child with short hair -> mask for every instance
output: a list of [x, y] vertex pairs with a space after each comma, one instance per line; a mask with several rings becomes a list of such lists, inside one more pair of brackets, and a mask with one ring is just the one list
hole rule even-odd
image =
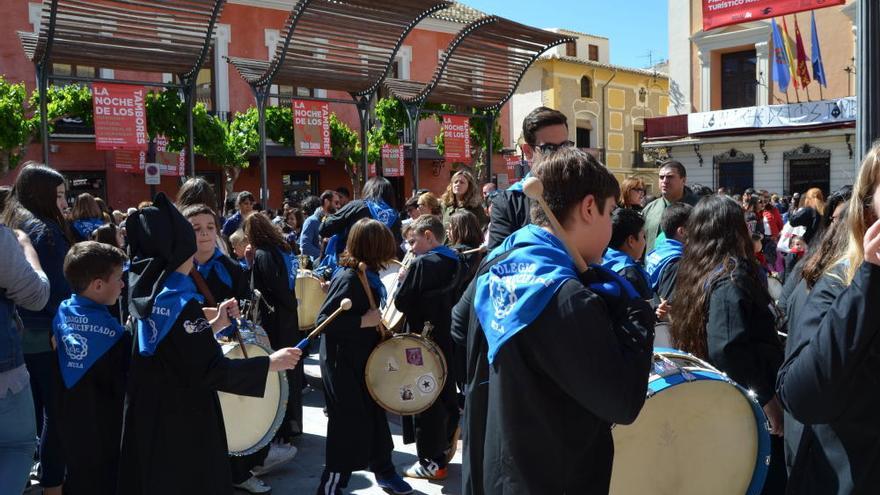
[[124, 286], [123, 266], [127, 259], [121, 250], [113, 246], [93, 241], [85, 241], [74, 245], [66, 255], [63, 268], [65, 277], [72, 289], [74, 295], [61, 303], [53, 324], [53, 331], [60, 368], [58, 395], [59, 410], [65, 412], [58, 417], [61, 442], [67, 464], [66, 492], [98, 495], [115, 493], [125, 390], [124, 364], [128, 349], [124, 328], [107, 308], [115, 304]]
[[616, 272], [632, 284], [642, 299], [650, 300], [653, 296], [648, 275], [638, 262], [644, 252], [646, 244], [644, 219], [637, 210], [626, 208], [617, 208], [612, 213], [612, 235], [602, 261], [602, 266]]
[[233, 256], [245, 270], [249, 269], [249, 263], [246, 258], [248, 243], [247, 237], [243, 230], [237, 230], [228, 238], [233, 249]]

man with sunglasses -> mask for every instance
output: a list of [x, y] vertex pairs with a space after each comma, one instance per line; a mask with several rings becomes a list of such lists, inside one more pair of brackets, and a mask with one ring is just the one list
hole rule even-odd
[[[537, 107], [523, 121], [522, 135], [525, 142], [520, 146], [526, 161], [531, 164], [533, 169], [539, 166], [542, 155], [550, 154], [560, 148], [575, 146], [569, 139], [569, 132], [566, 116], [559, 111], [545, 107]], [[489, 251], [500, 245], [509, 235], [530, 223], [530, 202], [521, 189], [522, 180], [509, 189], [496, 195], [491, 204], [488, 246]]]
[[666, 161], [659, 170], [659, 186], [662, 196], [653, 201], [644, 208], [642, 214], [645, 219], [646, 245], [646, 253], [653, 249], [660, 231], [660, 222], [664, 210], [672, 204], [683, 202], [693, 206], [697, 204], [698, 198], [686, 187], [687, 179], [687, 170], [679, 161]]

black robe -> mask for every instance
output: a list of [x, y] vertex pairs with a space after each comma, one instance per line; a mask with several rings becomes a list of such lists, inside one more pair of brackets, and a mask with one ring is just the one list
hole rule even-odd
[[[451, 314], [457, 292], [458, 283], [462, 275], [459, 261], [434, 253], [427, 253], [416, 258], [410, 266], [395, 298], [395, 307], [406, 315], [408, 326], [411, 332], [421, 334], [427, 321], [434, 325], [429, 337], [440, 349], [449, 367], [454, 362], [453, 346], [450, 334]], [[433, 460], [443, 467], [450, 439], [458, 424], [459, 416], [454, 377], [447, 373], [446, 382], [437, 400], [426, 410], [413, 417], [418, 454], [420, 458]], [[405, 440], [409, 440], [410, 435], [404, 434]], [[404, 418], [405, 422], [411, 418]]]
[[256, 397], [262, 396], [268, 375], [269, 359], [265, 357], [237, 360], [225, 359], [197, 300], [186, 304], [167, 335], [159, 344], [153, 356], [134, 355], [129, 383], [118, 493], [127, 495], [182, 494], [233, 494], [224, 424], [217, 391]]
[[[737, 268], [731, 276], [724, 276], [715, 281], [709, 289], [706, 331], [708, 352], [707, 361], [744, 388], [755, 392], [758, 401], [763, 407], [775, 396], [775, 378], [784, 357], [783, 346], [777, 334], [775, 316], [770, 309], [771, 299], [764, 288], [741, 268]], [[762, 493], [767, 495], [783, 493], [786, 481], [784, 445], [780, 437], [772, 436], [771, 441], [771, 459], [768, 473]]]
[[[650, 300], [653, 296], [653, 292], [650, 287], [649, 282], [641, 269], [633, 266], [628, 266], [619, 271], [619, 275], [631, 283], [641, 299]], [[663, 280], [661, 275], [661, 284]]]
[[[274, 249], [257, 248], [252, 269], [253, 287], [261, 292], [265, 303], [260, 305], [258, 322], [266, 332], [274, 350], [294, 346], [305, 336], [299, 327], [295, 290], [290, 288], [287, 268], [281, 254]], [[289, 388], [289, 395], [286, 414], [282, 425], [278, 432], [279, 437], [288, 439], [298, 433], [290, 422], [295, 422], [301, 434], [303, 430], [302, 391], [305, 383], [304, 368], [304, 360], [301, 360], [295, 369], [286, 371]]]
[[131, 341], [127, 333], [101, 356], [73, 387], [68, 389], [58, 373], [56, 386], [58, 410], [64, 413], [58, 415], [59, 436], [67, 468], [67, 474], [64, 485], [64, 493], [71, 495], [112, 495], [116, 493], [125, 393], [125, 373]]
[[[338, 308], [344, 297], [352, 301], [352, 308], [343, 312], [327, 326], [321, 339], [320, 361], [328, 416], [328, 428], [326, 442], [326, 469], [331, 472], [348, 473], [366, 468], [380, 472], [391, 467], [391, 455], [393, 443], [385, 412], [372, 398], [366, 387], [365, 376], [366, 363], [372, 351], [380, 341], [379, 333], [371, 328], [361, 328], [361, 318], [370, 308], [366, 294], [355, 270], [343, 267], [333, 278], [326, 299], [319, 312], [317, 319], [319, 325]], [[378, 302], [379, 292], [372, 288], [374, 299]]]
[[[319, 229], [319, 234], [321, 237], [328, 238], [334, 235], [340, 235], [336, 248], [337, 254], [342, 252], [345, 248], [349, 231], [354, 224], [361, 219], [366, 218], [372, 218], [369, 208], [363, 200], [352, 200], [333, 214], [325, 217]], [[401, 230], [401, 220], [398, 215], [397, 219], [390, 229], [395, 239], [395, 245], [400, 246], [403, 242]]]
[[817, 495], [874, 494], [880, 484], [880, 421], [877, 413], [880, 408], [880, 341], [876, 336], [880, 320], [880, 267], [864, 262], [848, 288], [839, 280], [833, 281], [823, 289], [817, 284], [793, 328], [799, 328], [777, 379], [777, 389], [784, 408], [805, 425], [789, 484], [789, 493]]
[[[588, 290], [578, 281], [567, 281], [559, 290], [536, 320], [509, 340], [500, 350], [493, 365], [488, 365], [486, 340], [473, 305], [476, 284], [474, 280], [454, 309], [452, 334], [457, 344], [467, 346], [467, 383], [463, 435], [465, 442], [462, 471], [463, 493], [467, 495], [487, 493], [607, 493], [610, 482], [613, 448], [610, 423], [632, 423], [644, 403], [652, 357], [651, 310], [644, 301], [616, 302], [613, 307], [604, 299]], [[509, 255], [505, 253], [482, 265], [476, 278]], [[624, 319], [634, 332], [624, 328]]]
[[532, 201], [521, 191], [506, 190], [501, 192], [493, 198], [490, 217], [488, 247], [490, 251], [502, 244], [510, 234], [531, 223], [530, 210]]

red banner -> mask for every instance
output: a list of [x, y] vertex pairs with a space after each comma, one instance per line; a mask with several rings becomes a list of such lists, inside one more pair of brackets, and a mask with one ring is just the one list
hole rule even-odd
[[521, 164], [521, 160], [520, 156], [513, 154], [509, 155], [504, 155], [505, 160], [508, 178], [509, 183], [513, 184], [520, 179], [516, 176], [516, 166]]
[[384, 144], [381, 153], [381, 159], [383, 170], [383, 175], [386, 177], [404, 177], [404, 145], [398, 145]]
[[115, 169], [127, 173], [137, 173], [141, 172], [146, 161], [146, 151], [124, 150], [117, 150], [114, 154]]
[[707, 31], [713, 29], [729, 25], [743, 23], [832, 6], [845, 4], [847, 0], [703, 0], [703, 29]]
[[293, 100], [294, 143], [297, 156], [318, 157], [328, 157], [332, 156], [330, 134], [330, 110], [329, 103], [309, 100]]
[[444, 139], [444, 155], [447, 160], [458, 161], [470, 161], [471, 157], [469, 129], [469, 119], [466, 117], [446, 115], [443, 116], [442, 127]]
[[156, 149], [155, 164], [159, 166], [161, 175], [164, 176], [185, 176], [185, 171], [186, 159], [185, 150], [174, 152], [168, 150], [168, 140], [162, 135], [156, 137]]
[[95, 82], [93, 86], [93, 108], [96, 149], [101, 150], [146, 150], [148, 146], [147, 125], [145, 103], [146, 89], [142, 86], [137, 86], [121, 84], [105, 84]]

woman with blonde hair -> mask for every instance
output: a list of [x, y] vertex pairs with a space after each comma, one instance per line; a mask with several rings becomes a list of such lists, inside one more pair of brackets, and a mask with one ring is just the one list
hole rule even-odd
[[825, 203], [825, 199], [821, 189], [814, 187], [806, 191], [800, 207], [805, 208], [809, 207], [815, 209], [820, 215], [824, 215]]
[[442, 216], [443, 212], [440, 201], [438, 199], [433, 193], [427, 192], [419, 195], [417, 202], [417, 209], [420, 214], [425, 214], [438, 216]]
[[880, 408], [880, 383], [876, 378], [880, 373], [880, 342], [876, 337], [880, 319], [880, 184], [880, 143], [875, 143], [862, 162], [848, 210], [849, 240], [846, 256], [826, 269], [825, 276], [834, 277], [826, 291], [814, 287], [804, 307], [818, 306], [820, 297], [829, 301], [823, 314], [806, 310], [793, 324], [805, 336], [787, 352], [787, 358], [778, 374], [777, 390], [784, 407], [794, 418], [805, 425], [790, 476], [792, 493], [817, 494], [869, 493], [880, 483], [880, 422], [876, 413]]
[[619, 202], [621, 208], [635, 209], [637, 211], [641, 211], [643, 207], [641, 202], [645, 199], [646, 189], [644, 181], [638, 177], [632, 176], [625, 179], [621, 185], [621, 194]]
[[460, 170], [453, 175], [447, 188], [441, 199], [443, 210], [443, 214], [442, 219], [444, 224], [448, 223], [452, 214], [458, 211], [464, 210], [469, 211], [477, 217], [481, 229], [485, 229], [488, 224], [489, 220], [481, 204], [481, 191], [473, 175], [469, 172], [465, 170]]

